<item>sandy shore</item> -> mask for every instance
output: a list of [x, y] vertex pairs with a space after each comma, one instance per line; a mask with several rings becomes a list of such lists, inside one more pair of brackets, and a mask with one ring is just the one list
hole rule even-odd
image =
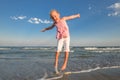
[[[30, 59], [26, 59], [22, 58], [24, 59], [0, 59], [0, 80], [35, 80], [39, 79], [43, 77], [45, 72], [49, 73], [48, 74], [48, 75], [54, 71], [53, 66], [53, 61], [55, 60], [51, 59], [33, 59], [35, 58]], [[112, 68], [110, 69], [105, 69], [93, 71], [91, 72], [83, 73], [75, 74], [65, 75], [61, 78], [56, 80], [120, 80], [120, 68]], [[69, 68], [71, 66], [67, 67]], [[69, 69], [67, 69], [69, 70], [71, 69]]]
[[120, 80], [120, 68], [115, 68], [113, 69], [114, 68], [110, 69], [98, 70], [86, 73], [74, 74], [69, 75], [69, 79], [67, 80]]

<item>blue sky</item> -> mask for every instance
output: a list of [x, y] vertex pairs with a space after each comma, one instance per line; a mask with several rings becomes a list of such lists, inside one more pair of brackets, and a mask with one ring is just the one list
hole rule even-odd
[[37, 46], [52, 45], [56, 45], [56, 37], [55, 39], [56, 34], [56, 30], [55, 28], [49, 31], [45, 32], [40, 32], [40, 30], [51, 25], [52, 24], [52, 20], [50, 19], [49, 14], [50, 10], [55, 9], [59, 11], [61, 15], [61, 17], [66, 16], [67, 16], [79, 13], [82, 14], [80, 18], [68, 21], [67, 22], [69, 26], [71, 37], [71, 46], [116, 46], [120, 46], [120, 0], [0, 0], [0, 46]]

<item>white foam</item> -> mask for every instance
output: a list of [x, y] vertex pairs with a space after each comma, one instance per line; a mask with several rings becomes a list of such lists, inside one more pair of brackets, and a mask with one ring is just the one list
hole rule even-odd
[[84, 49], [87, 51], [96, 52], [100, 53], [107, 52], [120, 52], [120, 48], [118, 47], [103, 47], [105, 48], [99, 47], [85, 47]]
[[63, 74], [62, 74], [59, 76], [48, 78], [47, 79], [48, 76], [46, 72], [45, 75], [41, 78], [36, 80], [54, 80], [59, 79], [63, 77]]
[[10, 50], [12, 48], [0, 48], [0, 50]]
[[26, 47], [22, 49], [27, 50], [50, 50], [52, 48], [38, 48], [30, 47]]
[[70, 50], [71, 53], [75, 52], [73, 51], [75, 50]]
[[[75, 74], [82, 73], [86, 73], [98, 70], [106, 69], [119, 68], [120, 68], [120, 66], [113, 66], [111, 67], [104, 67], [100, 68], [102, 67], [97, 67], [93, 69], [84, 70], [80, 71], [73, 71], [65, 72], [64, 74]], [[59, 79], [63, 77], [63, 73], [62, 75], [56, 77], [48, 78], [46, 77], [48, 76], [46, 72], [45, 75], [41, 78], [36, 80], [52, 80]]]
[[103, 48], [97, 47], [99, 48], [95, 47], [86, 47], [83, 49], [88, 50], [120, 50], [120, 48], [118, 47], [107, 47]]
[[87, 50], [97, 50], [99, 48], [93, 47], [87, 47], [83, 49]]
[[91, 69], [79, 71], [67, 72], [65, 73], [71, 74], [84, 73], [86, 73], [98, 70], [106, 69], [119, 68], [120, 68], [120, 66], [114, 66], [110, 67], [101, 67], [103, 68], [97, 67], [93, 69]]

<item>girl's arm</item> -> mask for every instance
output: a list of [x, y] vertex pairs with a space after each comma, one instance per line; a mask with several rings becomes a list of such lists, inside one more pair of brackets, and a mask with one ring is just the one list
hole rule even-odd
[[50, 26], [41, 30], [41, 32], [46, 32], [44, 31], [49, 30], [53, 28], [54, 28], [54, 24]]
[[80, 16], [80, 14], [76, 14], [74, 15], [63, 17], [64, 20], [68, 20], [76, 18], [79, 18]]

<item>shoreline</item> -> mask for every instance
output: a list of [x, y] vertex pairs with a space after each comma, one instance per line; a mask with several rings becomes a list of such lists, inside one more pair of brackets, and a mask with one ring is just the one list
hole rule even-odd
[[[57, 80], [119, 80], [120, 78], [119, 74], [120, 76], [120, 68], [105, 68], [103, 69], [99, 69], [89, 72], [88, 72], [77, 73], [65, 74], [63, 76], [51, 77], [47, 76], [49, 75], [45, 75], [41, 78], [37, 79], [38, 80], [54, 80], [52, 79]], [[45, 76], [47, 77], [44, 77]]]
[[[41, 58], [43, 59], [4, 59], [0, 60], [0, 80], [38, 80], [39, 78], [39, 80], [46, 74], [44, 73], [48, 73], [48, 77], [53, 73], [54, 69], [53, 63], [54, 59], [45, 59]], [[109, 67], [100, 68], [98, 67], [93, 69], [83, 70], [78, 73], [74, 73], [66, 75], [65, 75], [61, 78], [55, 80], [119, 80], [120, 78], [120, 66], [112, 66], [111, 68]], [[73, 70], [70, 69], [75, 67], [72, 67], [72, 65], [68, 65], [69, 67], [65, 70], [68, 71], [75, 71], [79, 69], [76, 68]], [[70, 62], [71, 64], [73, 63], [71, 62]], [[76, 66], [79, 67], [79, 65]], [[43, 80], [45, 80], [44, 78]]]
[[108, 68], [110, 69], [106, 68], [108, 69], [101, 69], [94, 71], [85, 73], [75, 74], [74, 74], [70, 76], [69, 75], [70, 79], [68, 80], [119, 80], [120, 78], [120, 68]]

